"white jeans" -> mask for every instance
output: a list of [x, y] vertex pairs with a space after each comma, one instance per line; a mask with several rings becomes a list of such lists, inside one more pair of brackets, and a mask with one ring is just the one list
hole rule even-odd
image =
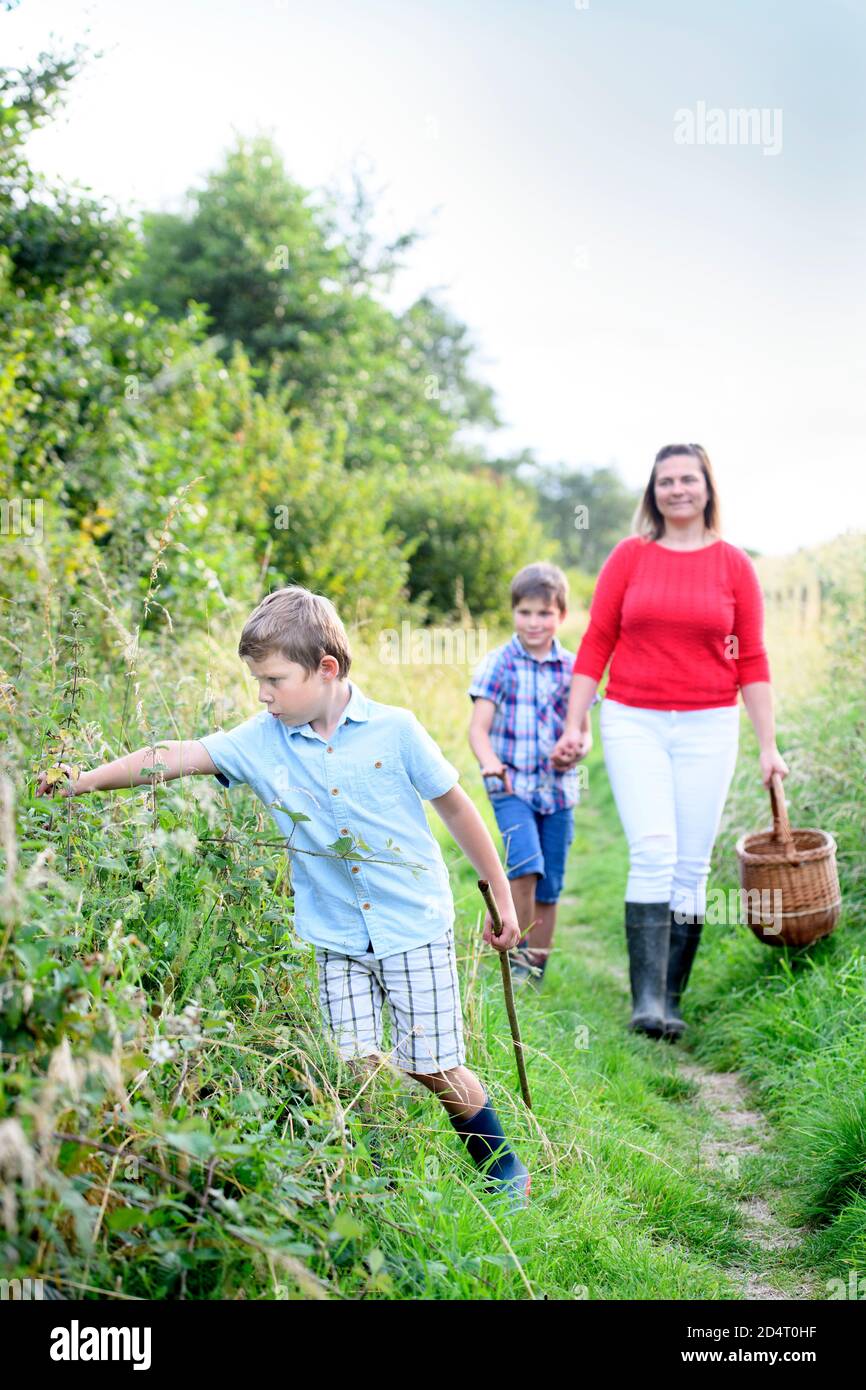
[[625, 898], [634, 902], [669, 902], [672, 909], [691, 914], [704, 914], [711, 853], [737, 759], [740, 715], [738, 705], [687, 711], [666, 711], [628, 706], [605, 698], [601, 704], [600, 727], [605, 763], [631, 858]]

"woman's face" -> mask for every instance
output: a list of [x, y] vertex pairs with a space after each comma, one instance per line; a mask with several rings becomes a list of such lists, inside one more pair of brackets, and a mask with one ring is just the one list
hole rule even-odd
[[708, 489], [700, 462], [690, 455], [675, 455], [658, 464], [655, 471], [654, 493], [656, 504], [666, 522], [677, 524], [692, 520], [702, 515], [708, 500]]

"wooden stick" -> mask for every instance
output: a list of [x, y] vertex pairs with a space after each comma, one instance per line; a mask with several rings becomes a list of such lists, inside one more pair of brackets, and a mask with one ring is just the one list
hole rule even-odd
[[[522, 1096], [527, 1108], [531, 1110], [532, 1105], [527, 1076], [523, 1048], [514, 1000], [509, 953], [503, 950], [499, 955], [504, 993], [511, 1033], [514, 1046]], [[479, 880], [478, 885], [492, 920], [494, 936], [500, 936], [502, 931], [502, 923], [498, 908], [487, 881]]]

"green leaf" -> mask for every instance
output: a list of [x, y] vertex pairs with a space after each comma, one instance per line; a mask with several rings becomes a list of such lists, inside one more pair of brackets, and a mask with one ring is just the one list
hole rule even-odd
[[129, 1230], [136, 1226], [144, 1224], [148, 1221], [148, 1213], [142, 1212], [134, 1208], [118, 1208], [108, 1213], [106, 1217], [106, 1223], [109, 1229], [115, 1232]]
[[344, 1212], [337, 1215], [332, 1226], [333, 1233], [344, 1239], [356, 1239], [362, 1237], [364, 1233], [364, 1228], [358, 1220], [348, 1212]]
[[244, 1114], [255, 1113], [265, 1108], [267, 1104], [267, 1097], [253, 1089], [246, 1089], [233, 1099], [231, 1108], [235, 1113]]
[[295, 824], [312, 819], [304, 813], [293, 812], [276, 801], [269, 804], [269, 807], [280, 811], [287, 815]]
[[209, 1158], [214, 1152], [215, 1147], [212, 1135], [200, 1130], [190, 1130], [188, 1131], [177, 1131], [166, 1133], [165, 1142], [174, 1148], [198, 1158]]

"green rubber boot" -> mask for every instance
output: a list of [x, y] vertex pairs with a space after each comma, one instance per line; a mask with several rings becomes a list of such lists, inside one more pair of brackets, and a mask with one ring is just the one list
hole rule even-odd
[[630, 1031], [639, 1031], [658, 1039], [665, 1034], [666, 985], [670, 931], [670, 903], [641, 903], [625, 901], [625, 922], [633, 1009], [629, 1025]]
[[688, 980], [700, 940], [704, 917], [690, 914], [684, 922], [676, 922], [674, 910], [670, 911], [670, 939], [666, 991], [665, 1014], [665, 1037], [669, 1040], [676, 1040], [682, 1036], [686, 1026], [680, 1011], [680, 1001]]

